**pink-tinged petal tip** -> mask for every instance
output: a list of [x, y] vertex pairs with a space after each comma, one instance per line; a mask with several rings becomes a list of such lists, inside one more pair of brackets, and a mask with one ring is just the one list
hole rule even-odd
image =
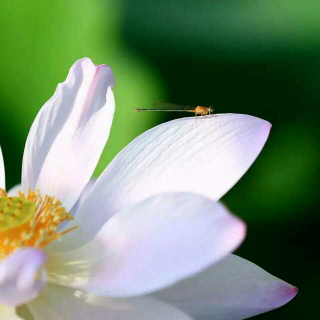
[[23, 191], [39, 189], [42, 195], [47, 194], [58, 198], [66, 209], [70, 210], [78, 199], [82, 191], [90, 179], [94, 171], [109, 135], [115, 109], [115, 103], [112, 90], [114, 79], [111, 69], [105, 65], [96, 66], [88, 57], [77, 61], [71, 68], [66, 80], [59, 84], [52, 98], [47, 101], [38, 114], [30, 130], [27, 140], [23, 157], [22, 180], [22, 187]]
[[276, 289], [275, 290], [275, 294], [274, 299], [271, 299], [271, 304], [272, 302], [275, 306], [275, 308], [281, 307], [289, 302], [296, 296], [298, 292], [298, 288], [286, 283], [281, 283], [283, 284], [278, 285]]
[[297, 293], [297, 288], [275, 277], [254, 264], [246, 260], [234, 255], [229, 255], [218, 263], [198, 274], [192, 277], [186, 279], [170, 287], [155, 293], [155, 297], [180, 309], [190, 315], [195, 319], [212, 319], [212, 316], [215, 320], [238, 319], [246, 319], [272, 310], [280, 307], [289, 302]]

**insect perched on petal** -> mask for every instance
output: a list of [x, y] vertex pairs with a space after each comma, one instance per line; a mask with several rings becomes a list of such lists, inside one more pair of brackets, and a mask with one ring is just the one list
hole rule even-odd
[[[210, 116], [212, 108], [199, 106], [190, 111], [201, 116], [201, 126], [196, 126], [193, 118], [182, 118], [162, 124], [140, 135], [121, 151], [107, 167], [97, 181], [92, 182], [92, 176], [110, 133], [115, 107], [113, 91], [114, 78], [110, 68], [104, 65], [95, 66], [89, 58], [78, 60], [72, 67], [65, 82], [59, 84], [53, 96], [40, 110], [29, 132], [23, 157], [21, 185], [7, 191], [2, 153], [0, 148], [0, 318], [19, 319], [22, 310], [35, 320], [42, 320], [53, 314], [54, 319], [148, 319], [157, 320], [170, 319], [189, 320], [193, 318], [241, 319], [274, 309], [288, 302], [295, 296], [297, 288], [269, 274], [254, 264], [231, 254], [242, 242], [246, 235], [246, 225], [218, 201], [245, 173], [261, 151], [268, 137], [271, 126], [268, 122], [252, 116], [237, 114], [217, 114]], [[19, 310], [19, 316], [14, 312], [17, 306]], [[189, 288], [186, 298], [184, 288]]]

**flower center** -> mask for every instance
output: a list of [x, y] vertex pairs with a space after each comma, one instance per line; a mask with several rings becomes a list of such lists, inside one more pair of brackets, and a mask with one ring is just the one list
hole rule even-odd
[[5, 257], [20, 247], [35, 247], [42, 248], [62, 235], [73, 230], [78, 227], [70, 228], [63, 232], [57, 231], [60, 224], [65, 221], [69, 221], [73, 219], [71, 215], [61, 205], [60, 201], [53, 197], [47, 195], [43, 198], [37, 190], [33, 192], [30, 189], [26, 195], [19, 190], [18, 197], [8, 197], [6, 191], [0, 188], [0, 259]]

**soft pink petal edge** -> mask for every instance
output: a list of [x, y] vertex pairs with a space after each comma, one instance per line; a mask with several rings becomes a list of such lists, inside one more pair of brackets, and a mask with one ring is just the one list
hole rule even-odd
[[155, 293], [153, 296], [167, 303], [174, 305], [192, 316], [197, 320], [206, 319], [225, 320], [223, 319], [236, 320], [245, 319], [280, 307], [292, 300], [298, 292], [297, 288], [275, 277], [253, 263], [237, 256], [233, 255], [229, 255], [218, 263], [204, 271], [171, 287]]
[[54, 95], [42, 108], [38, 114], [30, 130], [27, 140], [23, 157], [22, 180], [22, 187], [25, 192], [30, 188], [32, 190], [39, 189], [41, 193], [57, 197], [66, 209], [70, 210], [77, 200], [83, 189], [91, 177], [107, 140], [110, 132], [115, 106], [113, 93], [111, 89], [114, 79], [110, 68], [105, 65], [95, 66], [89, 58], [85, 58], [78, 61], [72, 66], [65, 82], [59, 84]]
[[122, 211], [109, 220], [92, 241], [80, 248], [70, 251], [55, 253], [49, 253], [48, 270], [48, 277], [49, 281], [68, 286], [81, 288], [103, 296], [117, 297], [141, 295], [170, 285], [186, 277], [190, 276], [215, 263], [237, 247], [243, 241], [246, 231], [245, 225], [241, 220], [230, 214], [224, 206], [200, 195], [188, 193], [173, 193], [154, 196]]

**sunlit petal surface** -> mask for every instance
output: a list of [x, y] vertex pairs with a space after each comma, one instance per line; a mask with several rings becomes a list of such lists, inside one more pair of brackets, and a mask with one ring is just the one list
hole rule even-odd
[[91, 178], [81, 193], [77, 201], [73, 207], [72, 208], [70, 212], [73, 216], [74, 215], [78, 212], [79, 207], [82, 205], [85, 200], [85, 199], [91, 190], [96, 181], [96, 179]]
[[191, 318], [172, 306], [148, 297], [125, 299], [113, 299], [94, 296], [93, 294], [87, 293], [80, 290], [68, 288], [56, 285], [49, 284], [38, 298], [27, 305], [35, 320], [63, 320], [85, 319], [100, 320], [177, 320], [191, 320]]
[[137, 295], [149, 292], [165, 287], [202, 270], [225, 256], [239, 245], [245, 237], [245, 226], [243, 222], [229, 213], [222, 205], [202, 196], [189, 193], [174, 193], [155, 196], [148, 199], [115, 215], [103, 228], [91, 242], [79, 249], [49, 255], [48, 270], [48, 280], [54, 282], [84, 289], [100, 295], [116, 297]]
[[29, 249], [22, 249], [15, 252], [0, 262], [0, 304], [15, 306], [29, 301], [35, 298], [44, 285], [44, 281], [35, 279], [46, 260], [46, 256], [44, 252], [36, 249], [27, 248]]
[[114, 99], [112, 89], [114, 79], [110, 68], [104, 65], [98, 66], [94, 65], [91, 60], [86, 58], [77, 61], [71, 68], [66, 81], [58, 86], [54, 95], [43, 107], [37, 116], [31, 128], [26, 144], [23, 160], [22, 185], [24, 191], [39, 189], [41, 193], [57, 197], [69, 211], [77, 200], [81, 192], [91, 177], [109, 135], [114, 112]]
[[[199, 118], [183, 118], [162, 124], [142, 134], [120, 152], [99, 178], [77, 214], [75, 224], [85, 226], [80, 245], [92, 238], [108, 219], [120, 210], [150, 196], [165, 192], [192, 192], [205, 195], [216, 201], [225, 194], [241, 177], [251, 165], [258, 155], [267, 139], [271, 126], [268, 122], [248, 115], [230, 114], [221, 114]], [[75, 234], [70, 233], [66, 238], [75, 238]]]
[[228, 257], [201, 273], [195, 276], [154, 294], [155, 297], [172, 304], [191, 315], [196, 319], [203, 320], [211, 319], [218, 320], [238, 320], [250, 317], [278, 308], [290, 301], [297, 294], [297, 289], [289, 284], [273, 276], [254, 264], [246, 260], [234, 255], [229, 255]]

